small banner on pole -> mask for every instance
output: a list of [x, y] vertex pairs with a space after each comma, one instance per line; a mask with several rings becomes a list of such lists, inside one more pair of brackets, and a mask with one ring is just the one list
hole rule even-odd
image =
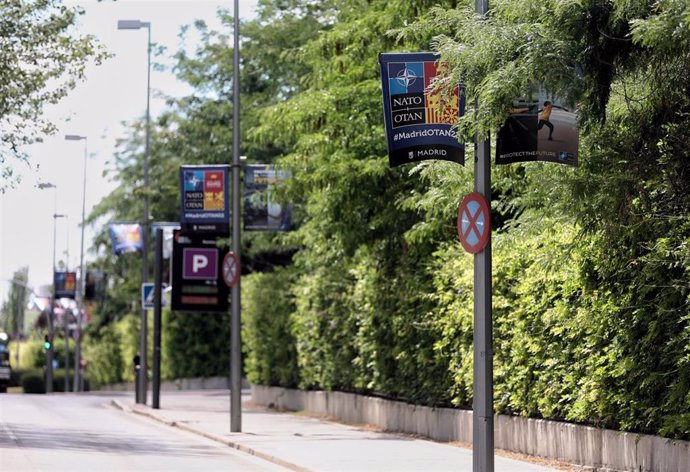
[[76, 294], [77, 278], [76, 272], [54, 272], [54, 288], [55, 298], [68, 298], [75, 299]]
[[511, 107], [509, 116], [497, 135], [496, 156], [496, 164], [507, 164], [519, 162], [541, 161], [552, 162], [574, 166], [578, 165], [578, 122], [574, 106], [556, 98], [550, 97], [541, 89], [535, 89], [528, 97], [515, 100]]
[[142, 251], [142, 244], [141, 225], [138, 223], [111, 223], [109, 226], [109, 231], [114, 255], [118, 256], [122, 254]]
[[453, 128], [465, 110], [465, 99], [464, 88], [458, 84], [449, 89], [445, 86], [434, 87], [439, 71], [438, 56], [432, 53], [382, 53], [379, 57], [381, 67], [384, 113], [390, 167], [413, 162], [434, 159], [445, 160], [464, 164], [464, 144], [459, 143]]
[[101, 271], [87, 271], [86, 273], [84, 299], [87, 300], [94, 300], [103, 301], [105, 298], [107, 277], [105, 272]]
[[180, 223], [183, 233], [204, 233], [227, 234], [229, 230], [229, 216], [228, 177], [229, 165], [208, 165], [192, 166], [180, 166], [180, 190], [181, 202]]
[[292, 211], [292, 204], [281, 204], [276, 198], [276, 189], [291, 176], [288, 172], [279, 170], [267, 165], [250, 165], [245, 167], [244, 192], [244, 230], [249, 231], [289, 231], [291, 227]]

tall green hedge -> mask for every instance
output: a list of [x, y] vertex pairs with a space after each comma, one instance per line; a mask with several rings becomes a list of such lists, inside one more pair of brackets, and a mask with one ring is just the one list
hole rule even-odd
[[290, 290], [295, 277], [291, 268], [279, 268], [269, 273], [255, 273], [243, 278], [242, 285], [243, 303], [242, 316], [244, 363], [248, 380], [253, 383], [268, 385], [280, 385], [288, 387], [296, 387], [298, 383], [297, 355], [290, 315], [295, 309], [294, 298]]

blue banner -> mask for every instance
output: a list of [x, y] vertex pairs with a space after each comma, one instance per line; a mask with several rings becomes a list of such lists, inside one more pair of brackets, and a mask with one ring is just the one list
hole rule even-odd
[[125, 253], [138, 252], [142, 251], [143, 245], [142, 241], [141, 226], [139, 223], [111, 223], [109, 226], [109, 231], [112, 243], [114, 255], [118, 256]]
[[75, 299], [77, 282], [76, 272], [54, 272], [54, 290], [55, 298], [68, 298]]
[[229, 186], [228, 177], [229, 165], [209, 165], [207, 166], [180, 166], [180, 188], [181, 204], [180, 223], [184, 233], [229, 233], [229, 201], [228, 190]]
[[393, 167], [407, 163], [433, 159], [446, 160], [464, 164], [464, 144], [459, 143], [455, 135], [454, 126], [464, 113], [465, 107], [464, 88], [459, 85], [453, 90], [435, 90], [432, 85], [438, 74], [438, 56], [431, 53], [382, 53], [379, 57], [381, 68], [385, 122], [390, 166]]

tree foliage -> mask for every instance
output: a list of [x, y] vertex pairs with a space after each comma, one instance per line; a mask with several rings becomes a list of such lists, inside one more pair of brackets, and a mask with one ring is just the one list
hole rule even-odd
[[[247, 277], [243, 295], [246, 368], [252, 382], [357, 391], [434, 405], [472, 406], [472, 261], [457, 244], [455, 225], [458, 201], [472, 188], [472, 148], [467, 144], [467, 169], [447, 162], [427, 162], [404, 168], [388, 169], [383, 129], [378, 52], [434, 50], [447, 66], [449, 83], [464, 82], [470, 109], [458, 124], [459, 133], [469, 144], [475, 135], [494, 136], [514, 98], [536, 83], [579, 104], [581, 165], [576, 170], [539, 162], [497, 167], [493, 169], [495, 404], [496, 411], [690, 439], [690, 158], [686, 144], [690, 138], [690, 40], [690, 6], [681, 0], [607, 0], [494, 0], [485, 19], [476, 15], [471, 1], [292, 1], [260, 3], [259, 19], [246, 25], [247, 42], [243, 48], [242, 145], [255, 158], [291, 169], [293, 177], [285, 193], [296, 204], [300, 227], [286, 235], [251, 235], [242, 243], [250, 256], [271, 247], [297, 249], [290, 267]], [[220, 35], [209, 31], [194, 57], [179, 54], [177, 72], [199, 92], [178, 102], [157, 122], [153, 150], [160, 190], [153, 210], [175, 221], [177, 164], [228, 162], [230, 145], [231, 52]], [[118, 176], [124, 186], [103, 203], [103, 208], [122, 215], [139, 210], [136, 193], [141, 160], [138, 138], [123, 142]], [[191, 330], [181, 318], [169, 321], [180, 334]], [[205, 326], [203, 342], [216, 342]]]
[[15, 180], [11, 159], [17, 158], [28, 163], [28, 157], [22, 150], [22, 146], [40, 140], [42, 136], [55, 131], [54, 125], [43, 115], [44, 106], [56, 103], [68, 93], [84, 75], [86, 65], [93, 60], [100, 62], [106, 54], [98, 47], [93, 37], [73, 35], [72, 27], [81, 10], [64, 6], [60, 0], [3, 0], [0, 4], [0, 101], [0, 192]]
[[8, 298], [4, 301], [0, 310], [0, 329], [5, 332], [10, 333], [14, 338], [18, 338], [18, 335], [23, 334], [23, 323], [29, 292], [27, 285], [28, 281], [28, 267], [22, 267], [14, 273], [12, 279], [8, 281], [11, 285], [8, 294]]

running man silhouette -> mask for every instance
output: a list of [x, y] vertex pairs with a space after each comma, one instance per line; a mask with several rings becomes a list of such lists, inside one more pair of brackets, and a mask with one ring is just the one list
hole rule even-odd
[[545, 124], [549, 129], [549, 135], [548, 140], [552, 140], [552, 136], [554, 128], [553, 124], [549, 120], [553, 108], [553, 104], [549, 101], [545, 101], [542, 109], [538, 110], [539, 114], [539, 119], [538, 123], [537, 130], [541, 130]]

